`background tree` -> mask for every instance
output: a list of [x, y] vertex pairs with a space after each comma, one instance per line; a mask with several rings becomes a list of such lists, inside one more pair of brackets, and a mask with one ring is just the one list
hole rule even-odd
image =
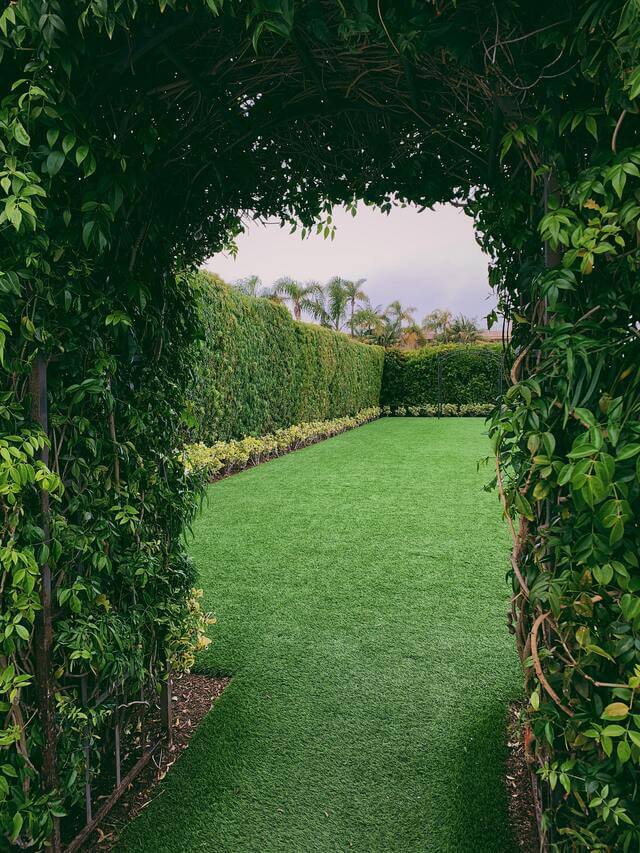
[[450, 336], [450, 340], [460, 343], [472, 343], [478, 340], [480, 332], [476, 319], [461, 314], [456, 317], [451, 325], [449, 332]]
[[345, 319], [348, 298], [346, 288], [346, 281], [337, 275], [331, 279], [325, 286], [324, 290], [325, 300], [325, 311], [322, 320], [323, 324], [335, 330], [340, 330]]
[[277, 280], [269, 291], [269, 295], [277, 298], [289, 306], [296, 320], [300, 320], [303, 313], [308, 313], [313, 319], [320, 319], [325, 316], [324, 293], [322, 286], [316, 282], [300, 283], [289, 277], [284, 277]]
[[447, 309], [436, 309], [425, 316], [422, 322], [422, 328], [427, 335], [438, 341], [445, 342], [448, 340], [448, 336], [452, 320], [452, 312]]
[[404, 309], [400, 302], [396, 300], [383, 310], [381, 306], [373, 307], [369, 302], [355, 312], [353, 319], [354, 335], [370, 343], [374, 343], [387, 347], [396, 346], [402, 343], [403, 335], [416, 326], [412, 322], [412, 309]]
[[354, 315], [356, 312], [356, 307], [358, 303], [366, 303], [368, 299], [367, 295], [362, 286], [366, 281], [365, 277], [355, 281], [347, 280], [343, 280], [343, 289], [349, 305], [349, 320], [348, 322], [351, 335], [354, 336]]
[[401, 347], [404, 349], [414, 350], [425, 346], [426, 340], [424, 332], [421, 326], [416, 323], [411, 323], [402, 329], [399, 342]]
[[404, 308], [399, 300], [393, 300], [387, 307], [384, 312], [383, 317], [385, 321], [385, 345], [389, 346], [397, 344], [401, 341], [404, 328], [415, 323], [413, 312], [417, 309], [412, 307]]
[[231, 283], [233, 287], [246, 295], [256, 297], [263, 295], [262, 282], [259, 276], [254, 274], [239, 279]]
[[405, 323], [410, 324], [415, 322], [414, 317], [415, 307], [404, 307], [399, 300], [394, 300], [389, 304], [385, 310], [385, 314], [390, 322], [396, 323], [401, 328]]
[[376, 309], [368, 303], [355, 312], [353, 319], [353, 326], [355, 336], [367, 342], [379, 344], [384, 335], [384, 320], [379, 307]]

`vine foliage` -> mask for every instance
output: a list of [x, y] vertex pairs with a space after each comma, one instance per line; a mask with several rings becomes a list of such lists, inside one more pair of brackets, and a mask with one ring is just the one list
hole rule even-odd
[[[527, 676], [531, 756], [542, 784], [538, 802], [545, 843], [558, 849], [631, 850], [640, 844], [640, 805], [636, 782], [640, 753], [639, 462], [638, 288], [640, 25], [639, 0], [539, 0], [408, 0], [17, 0], [0, 12], [0, 234], [0, 362], [1, 368], [0, 533], [0, 711], [0, 831], [12, 844], [38, 849], [55, 831], [55, 820], [77, 802], [83, 741], [97, 749], [104, 723], [94, 703], [83, 704], [68, 676], [90, 671], [95, 685], [157, 683], [165, 665], [185, 653], [192, 572], [180, 540], [196, 504], [196, 484], [186, 476], [176, 453], [191, 371], [190, 345], [199, 333], [195, 296], [182, 272], [227, 244], [242, 230], [242, 215], [276, 216], [289, 226], [332, 232], [331, 205], [363, 199], [388, 211], [396, 200], [426, 206], [452, 200], [473, 216], [511, 332], [511, 385], [491, 421], [498, 462], [496, 480], [514, 538], [512, 623]], [[47, 689], [36, 690], [39, 663], [48, 657]], [[51, 634], [42, 611], [51, 577]], [[46, 377], [48, 425], [39, 406]]]

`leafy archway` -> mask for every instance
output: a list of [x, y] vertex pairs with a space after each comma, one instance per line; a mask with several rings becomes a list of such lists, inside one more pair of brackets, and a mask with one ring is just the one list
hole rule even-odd
[[[2, 365], [0, 500], [2, 506], [0, 647], [4, 761], [0, 769], [1, 831], [17, 845], [36, 847], [54, 831], [55, 819], [79, 799], [86, 750], [97, 753], [108, 709], [96, 703], [107, 684], [131, 691], [161, 680], [166, 666], [189, 654], [199, 617], [188, 597], [193, 578], [179, 538], [198, 498], [177, 455], [192, 340], [197, 336], [196, 297], [182, 273], [234, 237], [243, 211], [279, 216], [293, 227], [331, 229], [332, 204], [453, 201], [466, 207], [492, 260], [491, 276], [513, 331], [512, 386], [496, 410], [492, 428], [498, 456], [497, 480], [512, 531], [513, 626], [526, 670], [533, 752], [540, 768], [549, 839], [559, 847], [631, 849], [639, 840], [635, 769], [640, 758], [640, 729], [636, 726], [640, 608], [638, 572], [638, 225], [640, 221], [638, 125], [640, 7], [637, 0], [555, 3], [367, 0], [91, 0], [17, 0], [0, 14], [2, 105], [0, 361]], [[73, 676], [92, 680], [84, 697]]]

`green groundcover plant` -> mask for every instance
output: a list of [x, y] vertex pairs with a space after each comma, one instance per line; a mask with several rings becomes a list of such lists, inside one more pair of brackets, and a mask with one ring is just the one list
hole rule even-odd
[[494, 408], [493, 404], [474, 403], [466, 404], [444, 403], [440, 405], [436, 404], [412, 405], [407, 406], [399, 405], [394, 407], [387, 405], [380, 408], [382, 416], [413, 417], [487, 417], [493, 413]]

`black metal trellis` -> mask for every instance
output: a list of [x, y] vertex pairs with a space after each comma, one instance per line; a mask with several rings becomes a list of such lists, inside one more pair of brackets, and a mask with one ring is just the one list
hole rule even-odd
[[[447, 402], [451, 402], [443, 399], [443, 364], [451, 353], [451, 351], [438, 353], [436, 357], [437, 369], [437, 419], [443, 417], [443, 405]], [[504, 391], [505, 369], [505, 354], [503, 349], [498, 366], [496, 388], [497, 396], [501, 397]]]
[[[113, 754], [112, 776], [114, 784], [108, 793], [98, 793], [102, 803], [95, 811], [97, 801], [91, 767], [91, 742], [88, 732], [84, 747], [84, 804], [85, 814], [83, 826], [64, 849], [65, 853], [73, 853], [78, 850], [115, 805], [133, 781], [147, 765], [164, 742], [170, 748], [172, 741], [171, 674], [167, 672], [166, 679], [162, 685], [156, 706], [160, 716], [160, 729], [154, 733], [147, 724], [150, 713], [154, 706], [154, 697], [142, 688], [138, 698], [128, 699], [119, 693], [119, 685], [115, 685], [99, 694], [91, 704], [94, 708], [109, 702], [113, 705], [112, 712], [112, 724], [103, 736], [104, 742], [112, 746]], [[138, 757], [123, 776], [123, 758], [122, 751], [123, 741], [132, 730], [137, 730], [137, 736], [128, 743], [129, 753], [138, 753]], [[79, 677], [82, 703], [87, 707], [92, 696], [89, 691], [90, 676], [86, 673]], [[104, 774], [95, 781], [105, 783]]]
[[437, 359], [437, 377], [438, 399], [438, 410], [437, 417], [440, 418], [442, 417], [442, 406], [443, 402], [442, 397], [442, 355], [443, 354], [439, 353]]

